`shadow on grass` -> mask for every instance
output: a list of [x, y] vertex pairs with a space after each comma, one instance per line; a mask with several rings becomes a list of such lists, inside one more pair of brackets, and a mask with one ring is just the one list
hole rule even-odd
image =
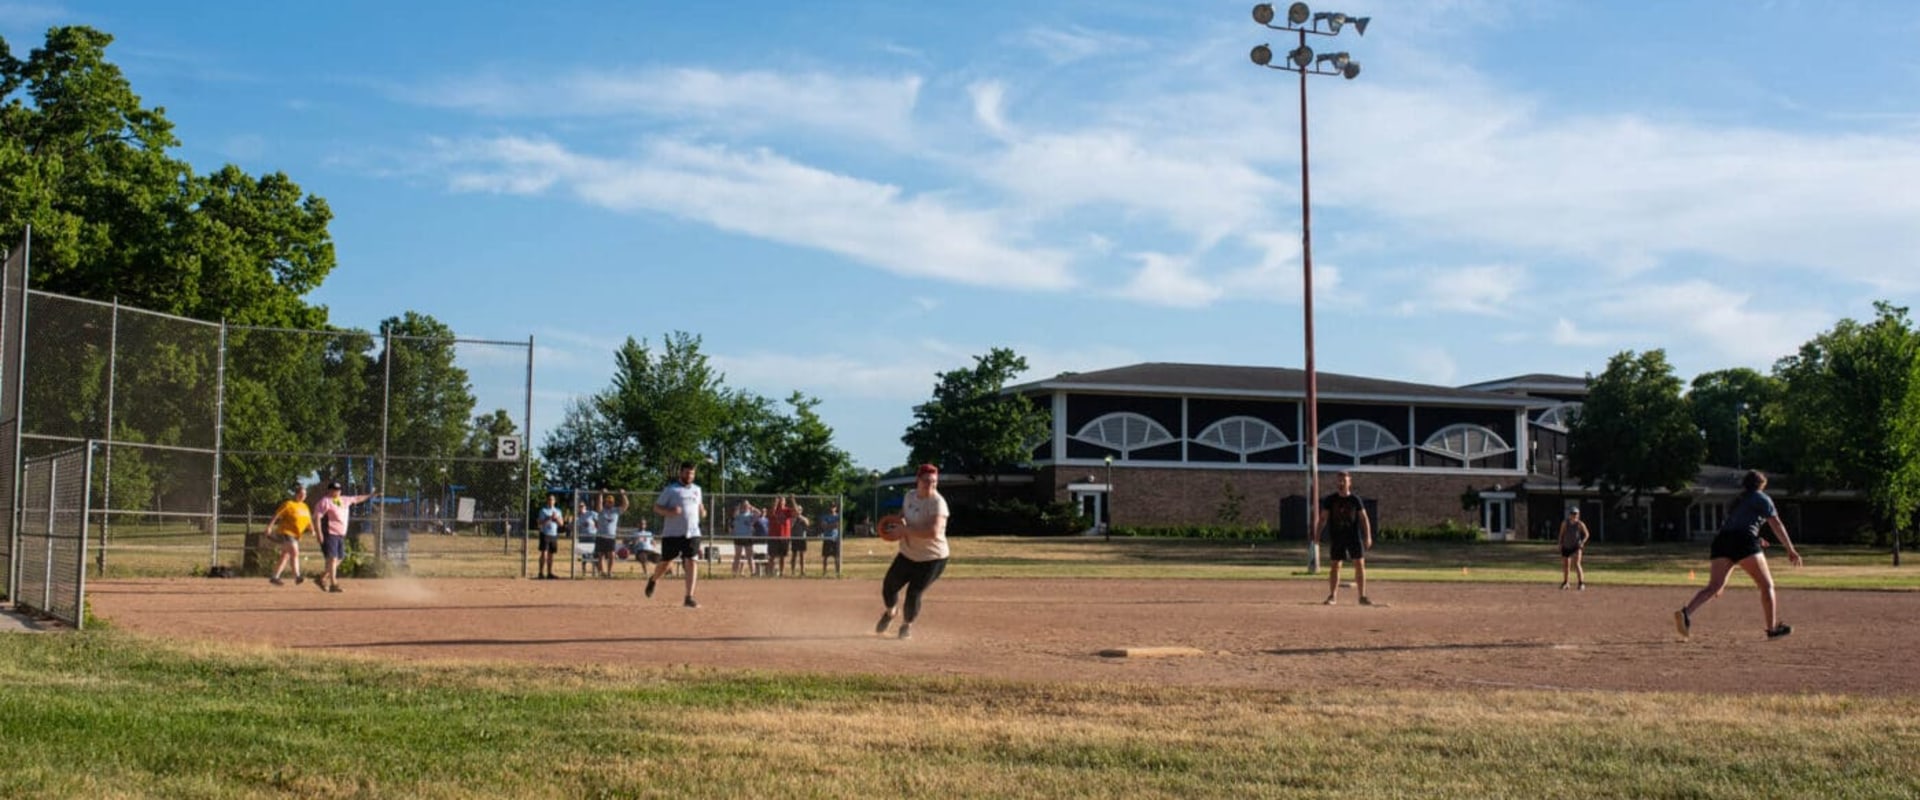
[[642, 636], [563, 638], [479, 638], [424, 640], [404, 640], [293, 645], [291, 649], [324, 650], [372, 649], [395, 647], [501, 647], [589, 644], [698, 643], [826, 642], [864, 640], [891, 641], [893, 637], [881, 637], [858, 633], [839, 635], [812, 635]]

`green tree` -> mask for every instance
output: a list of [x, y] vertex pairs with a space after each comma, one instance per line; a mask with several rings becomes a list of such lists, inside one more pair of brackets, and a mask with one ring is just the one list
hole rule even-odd
[[1791, 478], [1796, 486], [1857, 489], [1865, 492], [1878, 511], [1897, 528], [1908, 525], [1920, 496], [1915, 490], [1914, 461], [1920, 454], [1908, 432], [1920, 384], [1915, 377], [1920, 339], [1908, 317], [1908, 309], [1883, 301], [1874, 303], [1875, 318], [1866, 324], [1845, 318], [1775, 365], [1775, 374], [1783, 383], [1781, 440], [1791, 465]]
[[[1631, 495], [1637, 508], [1640, 495], [1656, 489], [1680, 490], [1697, 474], [1706, 449], [1681, 393], [1682, 384], [1661, 350], [1657, 349], [1638, 354], [1628, 350], [1612, 357], [1605, 372], [1592, 382], [1581, 413], [1569, 430], [1569, 470], [1581, 481], [1597, 485], [1608, 498]], [[1643, 526], [1637, 533], [1646, 536]]]
[[844, 490], [843, 478], [852, 467], [851, 456], [833, 444], [833, 430], [814, 412], [820, 401], [795, 391], [786, 402], [793, 408], [793, 417], [782, 421], [778, 429], [778, 443], [774, 446], [766, 471], [766, 480], [779, 490], [807, 494], [836, 494]]
[[505, 515], [516, 519], [521, 515], [522, 498], [528, 495], [521, 460], [502, 461], [495, 458], [498, 437], [520, 435], [520, 429], [507, 410], [497, 409], [490, 413], [474, 417], [459, 461], [454, 463], [451, 470], [452, 482], [465, 487], [463, 495], [476, 498], [482, 513], [491, 516]]
[[113, 37], [86, 26], [50, 28], [44, 45], [19, 60], [0, 39], [0, 243], [20, 242], [28, 225], [33, 227], [33, 277], [36, 288], [201, 319], [291, 327], [318, 327], [325, 312], [302, 301], [335, 266], [335, 255], [327, 227], [332, 215], [324, 200], [306, 194], [283, 173], [252, 177], [230, 164], [202, 177], [166, 151], [180, 145], [162, 108], [146, 108], [122, 73], [104, 54]]
[[1778, 380], [1749, 368], [1735, 368], [1699, 374], [1693, 381], [1687, 396], [1690, 415], [1696, 427], [1705, 433], [1707, 446], [1705, 463], [1739, 467], [1754, 465], [1772, 467], [1768, 449], [1770, 440], [1766, 422], [1769, 412], [1779, 401], [1782, 386]]
[[901, 439], [911, 450], [910, 461], [939, 463], [944, 470], [976, 477], [996, 475], [1003, 469], [1028, 462], [1034, 448], [1048, 433], [1048, 414], [1025, 396], [1002, 394], [1003, 387], [1029, 367], [1025, 359], [1007, 348], [992, 348], [987, 354], [976, 357], [974, 366], [940, 373], [930, 400], [914, 408], [915, 421]]
[[[451, 329], [431, 316], [410, 311], [382, 322], [384, 350], [379, 358], [362, 363], [364, 386], [386, 386], [384, 403], [379, 392], [368, 392], [366, 397], [351, 399], [347, 444], [350, 452], [381, 453], [383, 432], [386, 452], [393, 455], [381, 480], [393, 488], [433, 485], [441, 479], [440, 468], [466, 446], [475, 403], [467, 371], [457, 365], [455, 341]], [[386, 410], [384, 432], [380, 413], [384, 404]]]
[[701, 338], [684, 332], [666, 334], [657, 353], [644, 341], [629, 339], [615, 354], [616, 371], [611, 387], [599, 397], [601, 414], [611, 423], [621, 439], [606, 473], [612, 485], [648, 488], [663, 485], [679, 461], [703, 462], [714, 450], [711, 444], [727, 418], [728, 404], [722, 375], [712, 368], [706, 355], [700, 352]]
[[621, 439], [612, 425], [600, 412], [598, 398], [575, 398], [567, 404], [562, 420], [548, 435], [540, 449], [542, 461], [547, 465], [550, 482], [555, 486], [570, 489], [588, 489], [611, 485], [605, 468], [615, 460], [615, 448]]

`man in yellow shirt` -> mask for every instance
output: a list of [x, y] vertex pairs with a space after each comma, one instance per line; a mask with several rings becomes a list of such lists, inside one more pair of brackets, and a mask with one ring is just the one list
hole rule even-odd
[[296, 484], [289, 499], [281, 504], [268, 524], [267, 539], [280, 547], [280, 557], [269, 581], [276, 586], [283, 585], [282, 574], [289, 565], [293, 567], [296, 585], [305, 582], [299, 564], [299, 542], [312, 525], [310, 509], [305, 502], [306, 486]]

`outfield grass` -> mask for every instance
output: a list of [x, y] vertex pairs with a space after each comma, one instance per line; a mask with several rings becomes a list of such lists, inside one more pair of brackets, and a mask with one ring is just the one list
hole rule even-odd
[[[1304, 573], [1305, 544], [1171, 539], [1070, 537], [966, 537], [953, 540], [955, 556], [948, 574], [955, 577], [1136, 578], [1320, 580]], [[1388, 581], [1554, 582], [1559, 580], [1559, 557], [1554, 545], [1546, 542], [1460, 543], [1381, 542], [1369, 556], [1369, 578]], [[1886, 551], [1852, 546], [1810, 546], [1802, 549], [1809, 566], [1791, 569], [1777, 549], [1769, 550], [1779, 584], [1786, 588], [1920, 590], [1920, 562], [1895, 569]], [[1617, 545], [1597, 543], [1585, 553], [1589, 583], [1619, 585], [1680, 585], [1704, 582], [1708, 563], [1704, 544]], [[410, 540], [413, 573], [429, 577], [518, 577], [521, 569], [520, 541], [483, 536], [418, 534]], [[204, 533], [155, 532], [118, 538], [124, 548], [110, 552], [106, 578], [195, 575], [203, 573], [209, 558], [208, 538]], [[844, 576], [877, 580], [892, 559], [892, 546], [869, 537], [845, 542]], [[241, 532], [223, 531], [220, 561], [238, 565]], [[818, 574], [818, 542], [808, 558], [809, 574]], [[309, 571], [318, 567], [316, 552], [304, 555]], [[633, 572], [632, 561], [618, 564], [620, 574]], [[721, 562], [713, 574], [726, 576], [729, 565]], [[562, 540], [563, 560], [571, 542]]]
[[1911, 698], [1686, 696], [1662, 694], [1376, 691], [1342, 693], [1012, 684], [905, 676], [850, 678], [608, 668], [422, 664], [203, 645], [163, 645], [104, 630], [77, 635], [0, 635], [0, 785], [7, 796], [88, 797], [877, 797], [910, 796], [1087, 797], [1920, 797], [1920, 701]]

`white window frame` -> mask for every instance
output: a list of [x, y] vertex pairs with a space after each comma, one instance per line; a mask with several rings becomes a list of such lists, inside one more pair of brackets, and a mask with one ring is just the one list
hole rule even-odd
[[[1497, 432], [1485, 426], [1471, 423], [1456, 423], [1442, 428], [1431, 435], [1421, 447], [1422, 450], [1460, 460], [1463, 466], [1468, 465], [1475, 460], [1501, 455], [1516, 451]], [[1456, 434], [1463, 434], [1461, 449], [1454, 449], [1449, 441]], [[1478, 443], [1474, 441], [1478, 433]]]
[[[1291, 446], [1296, 443], [1289, 438], [1276, 426], [1269, 422], [1255, 417], [1242, 415], [1224, 418], [1213, 423], [1190, 441], [1225, 451], [1238, 454], [1243, 460], [1250, 455]], [[1226, 432], [1231, 425], [1237, 428], [1238, 443], [1228, 444]], [[1249, 433], [1258, 433], [1258, 443], [1248, 446]]]
[[[1119, 451], [1124, 458], [1134, 450], [1160, 446], [1179, 441], [1163, 425], [1144, 415], [1134, 412], [1112, 412], [1091, 420], [1080, 428], [1071, 438]], [[1117, 440], [1109, 437], [1110, 429], [1114, 424], [1118, 425], [1120, 435]]]
[[1560, 432], [1568, 432], [1573, 419], [1582, 411], [1583, 404], [1579, 402], [1564, 402], [1545, 411], [1535, 420], [1535, 424]]
[[[1321, 431], [1318, 446], [1320, 450], [1348, 456], [1357, 460], [1380, 454], [1399, 451], [1405, 447], [1390, 430], [1376, 423], [1363, 420], [1345, 420]], [[1338, 442], [1348, 431], [1353, 431], [1354, 449], [1349, 449]], [[1373, 436], [1373, 446], [1369, 448], [1363, 447], [1364, 435]]]

